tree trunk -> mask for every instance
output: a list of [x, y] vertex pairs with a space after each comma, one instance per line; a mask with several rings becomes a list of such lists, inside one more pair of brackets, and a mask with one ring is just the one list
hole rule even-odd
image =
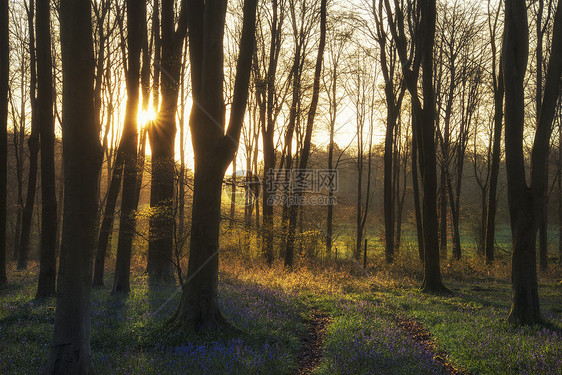
[[[273, 218], [274, 208], [272, 200], [275, 195], [275, 191], [269, 188], [274, 186], [274, 176], [272, 172], [275, 167], [275, 160], [273, 138], [273, 132], [265, 131], [262, 130], [264, 161], [264, 182], [262, 202], [263, 207], [262, 212], [263, 228], [263, 247], [262, 252], [267, 263], [272, 264], [274, 259], [273, 248], [273, 239], [274, 235]], [[256, 208], [260, 205], [258, 204]]]
[[236, 194], [237, 175], [236, 172], [236, 161], [237, 153], [235, 153], [232, 164], [233, 168], [232, 179], [232, 187], [230, 201], [231, 199], [230, 212], [230, 217], [229, 226], [231, 229], [234, 227], [235, 217]]
[[421, 4], [421, 31], [424, 36], [422, 46], [421, 65], [423, 69], [422, 81], [423, 97], [423, 110], [419, 119], [415, 124], [420, 126], [420, 151], [423, 155], [422, 162], [423, 199], [422, 205], [424, 244], [424, 278], [422, 290], [426, 292], [436, 293], [447, 292], [441, 280], [439, 250], [436, 198], [437, 192], [435, 136], [435, 125], [434, 120], [435, 116], [433, 78], [433, 49], [435, 33], [436, 5], [435, 0], [430, 0], [429, 2]]
[[93, 51], [90, 2], [60, 1], [60, 20], [63, 74], [63, 145], [65, 197], [63, 231], [57, 293], [57, 303], [53, 338], [49, 358], [43, 372], [45, 374], [74, 374], [87, 375], [94, 374], [90, 349], [91, 281], [92, 254], [95, 240], [98, 191], [98, 176], [101, 164], [102, 152], [98, 141], [99, 131], [95, 123], [93, 82], [94, 84]]
[[494, 260], [495, 230], [495, 220], [497, 208], [497, 185], [499, 173], [501, 146], [501, 138], [503, 123], [503, 105], [504, 93], [503, 70], [503, 66], [500, 62], [499, 72], [496, 81], [495, 74], [495, 68], [493, 80], [498, 82], [494, 86], [494, 127], [491, 169], [489, 187], [488, 206], [486, 218], [486, 230], [485, 249], [486, 263], [491, 264]]
[[361, 250], [361, 244], [363, 235], [362, 230], [363, 229], [361, 225], [362, 219], [362, 207], [363, 209], [362, 199], [363, 193], [362, 195], [363, 163], [363, 157], [362, 136], [360, 135], [358, 130], [357, 138], [358, 140], [358, 154], [357, 167], [358, 169], [356, 193], [356, 233], [354, 253], [354, 258], [358, 261], [360, 260]]
[[[263, 144], [264, 164], [264, 170], [263, 209], [262, 213], [263, 227], [263, 234], [264, 240], [262, 246], [262, 252], [266, 261], [270, 266], [274, 260], [273, 240], [274, 238], [274, 223], [273, 218], [274, 212], [274, 208], [272, 200], [275, 194], [272, 171], [274, 170], [276, 162], [275, 157], [274, 134], [275, 130], [275, 118], [274, 120], [276, 79], [275, 81], [281, 44], [281, 26], [283, 22], [283, 15], [279, 16], [279, 5], [277, 0], [272, 0], [272, 19], [270, 28], [271, 36], [269, 51], [269, 58], [267, 72], [264, 81], [266, 87], [256, 87], [256, 97], [258, 102]], [[259, 216], [259, 203], [256, 206], [256, 215]], [[257, 218], [255, 222], [260, 222]]]
[[523, 81], [528, 57], [529, 45], [529, 33], [525, 2], [521, 0], [506, 0], [504, 41], [503, 50], [503, 59], [505, 90], [505, 134], [506, 164], [508, 188], [508, 199], [513, 243], [512, 264], [512, 305], [508, 320], [514, 324], [535, 323], [541, 320], [536, 273], [536, 221], [534, 217], [533, 204], [525, 178], [525, 167], [522, 142], [524, 127], [524, 98]]
[[8, 2], [4, 0], [0, 5], [0, 44], [0, 161], [0, 256], [0, 285], [7, 284], [6, 269], [6, 209], [7, 187], [7, 127], [8, 105], [9, 58]]
[[[386, 260], [389, 264], [393, 261], [394, 255], [394, 238], [395, 218], [394, 219], [395, 210], [393, 188], [393, 162], [394, 132], [396, 124], [396, 114], [392, 111], [394, 103], [387, 93], [387, 113], [386, 130], [384, 148], [384, 212], [385, 234], [385, 252]], [[389, 85], [388, 81], [385, 85]], [[388, 89], [384, 91], [390, 91]]]
[[[188, 2], [189, 42], [194, 102], [191, 113], [190, 124], [195, 160], [194, 164], [195, 174], [192, 211], [190, 256], [188, 266], [187, 281], [183, 288], [180, 304], [177, 311], [167, 322], [168, 328], [189, 330], [201, 328], [213, 328], [226, 325], [226, 321], [221, 313], [217, 302], [218, 286], [218, 261], [222, 182], [226, 169], [231, 162], [238, 145], [247, 100], [251, 63], [255, 38], [256, 0], [244, 1], [244, 16], [231, 112], [230, 122], [225, 134], [225, 110], [223, 94], [223, 43], [226, 8], [226, 1], [201, 3]], [[208, 62], [203, 70], [203, 62]]]
[[[23, 173], [24, 161], [23, 163], [24, 149], [23, 145], [25, 138], [25, 116], [21, 115], [19, 128], [17, 131], [14, 120], [14, 131], [13, 135], [14, 151], [16, 162], [17, 192], [17, 203], [16, 224], [14, 235], [13, 259], [17, 260], [19, 253], [19, 248], [21, 233], [21, 224], [23, 213]], [[25, 113], [25, 80], [22, 80], [21, 89], [21, 103], [20, 112], [21, 114]], [[25, 63], [23, 58], [22, 61], [22, 72], [25, 71]]]
[[[543, 40], [544, 34], [542, 20], [544, 5], [544, 0], [538, 0], [538, 10], [536, 16], [536, 33], [537, 38], [536, 61], [536, 96], [535, 100], [536, 104], [536, 112], [537, 122], [539, 119], [540, 111], [542, 103], [543, 55]], [[548, 197], [546, 197], [543, 212], [539, 220], [539, 264], [541, 270], [546, 270], [548, 265], [548, 240], [547, 211]], [[547, 159], [546, 173], [544, 177], [546, 186], [548, 186], [548, 157]], [[551, 150], [549, 147], [547, 153]]]
[[512, 308], [508, 320], [517, 324], [531, 324], [539, 322], [541, 318], [539, 304], [536, 271], [536, 240], [537, 223], [543, 215], [547, 185], [545, 179], [550, 139], [556, 104], [559, 98], [562, 69], [562, 7], [556, 8], [552, 37], [552, 46], [544, 88], [544, 94], [540, 109], [531, 158], [531, 188], [526, 185], [523, 147], [524, 113], [524, 95], [523, 84], [529, 49], [529, 34], [525, 2], [521, 0], [506, 1], [506, 22], [504, 36], [504, 65], [506, 136], [506, 160], [508, 179], [508, 195], [514, 245], [512, 264]]
[[[15, 115], [14, 118], [14, 130], [13, 134], [14, 152], [16, 163], [17, 191], [17, 203], [16, 224], [14, 235], [13, 259], [17, 260], [20, 252], [21, 224], [23, 213], [24, 202], [23, 197], [23, 184], [24, 162], [25, 123], [26, 122], [25, 109], [26, 103], [25, 96], [26, 79], [22, 79], [20, 89], [20, 108], [19, 129], [16, 129]], [[22, 58], [21, 65], [21, 71], [26, 73], [26, 63], [25, 58]]]
[[[419, 184], [418, 177], [418, 150], [416, 132], [413, 128], [412, 135], [412, 158], [411, 162], [412, 174], [412, 183], [414, 199], [414, 203], [418, 249], [419, 259], [423, 262], [425, 258], [424, 251], [423, 228], [421, 208], [420, 201]], [[416, 115], [412, 114], [412, 126], [414, 129], [415, 116]]]
[[[333, 184], [330, 184], [328, 194], [329, 199], [327, 207], [327, 216], [326, 239], [326, 255], [328, 259], [331, 259], [333, 239], [333, 212], [334, 206], [332, 202], [334, 194], [334, 188]], [[334, 143], [335, 121], [337, 113], [337, 101], [335, 97], [336, 91], [336, 85], [337, 79], [336, 74], [333, 74], [332, 78], [333, 92], [333, 101], [334, 99], [332, 120], [330, 123], [330, 138], [328, 150], [328, 163], [327, 167], [331, 174], [333, 170], [333, 155]], [[336, 73], [335, 68], [334, 73]]]
[[37, 170], [38, 164], [39, 140], [39, 132], [37, 120], [36, 96], [35, 92], [36, 88], [36, 67], [34, 17], [34, 0], [30, 0], [27, 10], [28, 19], [30, 60], [30, 93], [32, 113], [31, 124], [31, 133], [28, 139], [29, 154], [30, 160], [26, 200], [22, 215], [22, 225], [17, 267], [20, 270], [27, 268], [32, 220], [36, 191]]
[[[447, 186], [451, 208], [451, 213], [453, 224], [453, 250], [452, 252], [453, 258], [459, 260], [461, 257], [460, 232], [459, 229], [459, 209], [458, 205], [460, 200], [454, 198], [451, 178], [449, 174], [448, 168], [445, 168], [446, 174]], [[460, 185], [460, 180], [458, 182]]]
[[37, 98], [37, 111], [41, 144], [41, 182], [42, 200], [41, 223], [40, 264], [40, 268], [37, 293], [37, 297], [50, 297], [55, 295], [56, 267], [57, 210], [54, 155], [55, 135], [53, 112], [53, 94], [51, 48], [50, 31], [50, 5], [48, 1], [38, 1], [36, 13], [38, 89]]
[[[540, 311], [537, 280], [535, 248], [536, 244], [537, 223], [535, 221], [531, 198], [529, 191], [524, 191], [522, 196], [513, 192], [509, 193], [510, 189], [508, 189], [509, 203], [512, 228], [513, 253], [512, 256], [512, 303], [508, 321], [517, 324], [536, 323], [542, 320]], [[509, 121], [508, 108], [506, 105], [506, 127]]]
[[[218, 241], [220, 222], [222, 182], [221, 172], [216, 165], [210, 165], [204, 162], [196, 166], [195, 170], [192, 220], [190, 249], [199, 249], [203, 251], [191, 251], [189, 260], [188, 273], [188, 282], [184, 285], [179, 308], [170, 319], [170, 329], [190, 329], [202, 326], [213, 329], [225, 324], [226, 320], [220, 311], [218, 304], [218, 281], [219, 247]], [[196, 275], [196, 279], [190, 281], [190, 275]]]
[[447, 231], [448, 227], [447, 222], [447, 205], [448, 201], [447, 196], [447, 192], [446, 167], [444, 161], [443, 164], [440, 168], [440, 184], [438, 192], [439, 202], [439, 214], [440, 218], [439, 223], [439, 243], [440, 253], [442, 257], [446, 259], [448, 257], [447, 250], [448, 235]]
[[[397, 183], [396, 197], [397, 195], [397, 206], [396, 223], [395, 246], [397, 251], [400, 250], [401, 242], [402, 216], [403, 217], [404, 206], [406, 194], [407, 180], [408, 173], [407, 168], [407, 148], [406, 153], [403, 157], [404, 157], [403, 170], [403, 179], [401, 188]], [[397, 167], [400, 168], [400, 166]]]
[[[174, 276], [172, 258], [174, 217], [173, 212], [175, 165], [175, 136], [177, 131], [175, 118], [177, 109], [177, 102], [181, 69], [181, 56], [183, 43], [187, 28], [185, 14], [181, 13], [176, 31], [174, 19], [174, 2], [170, 0], [162, 0], [162, 8], [161, 69], [164, 73], [161, 77], [161, 105], [156, 119], [148, 132], [152, 155], [152, 168], [150, 206], [152, 213], [149, 220], [149, 242], [147, 264], [147, 271], [152, 279], [159, 280], [172, 280]], [[180, 11], [185, 13], [185, 7]]]
[[136, 208], [137, 168], [137, 149], [138, 129], [137, 122], [139, 102], [140, 60], [143, 38], [143, 25], [146, 21], [145, 16], [147, 4], [132, 0], [127, 0], [128, 64], [126, 75], [127, 83], [127, 104], [122, 137], [123, 142], [124, 170], [120, 223], [113, 289], [111, 293], [129, 293], [130, 289], [129, 279], [130, 275], [131, 249], [135, 226], [134, 212]]
[[[174, 143], [176, 130], [175, 115], [176, 104], [174, 99], [163, 96], [161, 106], [157, 119], [158, 129], [153, 126], [149, 130], [149, 137], [152, 154], [152, 169], [150, 203], [152, 213], [149, 220], [149, 242], [147, 264], [147, 271], [154, 280], [169, 280], [173, 278], [172, 250], [173, 242], [173, 235], [172, 230], [173, 226], [172, 205], [174, 194]], [[165, 79], [163, 75], [163, 84]]]
[[113, 228], [115, 209], [121, 186], [124, 158], [120, 147], [118, 148], [112, 172], [106, 200], [106, 204], [97, 242], [97, 248], [95, 257], [94, 268], [93, 287], [104, 287], [104, 278], [105, 260], [107, 252], [107, 247], [113, 231]]
[[[544, 202], [544, 206], [538, 222], [539, 228], [538, 235], [539, 233], [539, 266], [540, 270], [545, 271], [548, 267], [548, 197], [545, 197]], [[548, 186], [548, 158], [547, 163], [545, 177], [545, 185]]]
[[[321, 0], [320, 13], [320, 25], [321, 33], [315, 67], [312, 98], [308, 113], [304, 142], [300, 155], [299, 166], [301, 170], [306, 169], [310, 152], [311, 140], [313, 127], [318, 101], [320, 86], [320, 78], [322, 70], [323, 57], [325, 45], [326, 33], [326, 19], [327, 7], [326, 0]], [[292, 269], [293, 261], [297, 206], [292, 204], [290, 214], [289, 233], [287, 237], [287, 242], [284, 266]], [[299, 202], [304, 193], [297, 190], [295, 193], [295, 202]]]
[[[151, 74], [151, 52], [148, 43], [148, 28], [147, 24], [143, 22], [142, 27], [142, 37], [143, 37], [141, 78], [142, 100], [142, 109], [145, 113], [149, 111], [151, 88], [150, 82]], [[150, 122], [146, 124], [143, 124], [139, 141], [137, 157], [137, 174], [135, 206], [135, 211], [138, 207], [144, 172], [147, 137], [147, 127], [150, 126]], [[147, 16], [146, 7], [142, 5], [143, 13], [142, 19], [146, 20]], [[155, 112], [157, 112], [158, 103], [154, 102], [156, 108]], [[136, 219], [133, 224], [136, 229]], [[156, 81], [157, 77], [154, 77], [154, 81]], [[158, 92], [155, 96], [159, 96]]]
[[[559, 170], [558, 181], [557, 180], [558, 186], [558, 232], [559, 230], [558, 237], [559, 242], [558, 246], [559, 248], [558, 263], [560, 265], [562, 265], [562, 142], [559, 142], [558, 157], [558, 166]], [[559, 118], [558, 123], [559, 139], [562, 139], [562, 119]], [[562, 114], [562, 112], [559, 108], [559, 116]]]

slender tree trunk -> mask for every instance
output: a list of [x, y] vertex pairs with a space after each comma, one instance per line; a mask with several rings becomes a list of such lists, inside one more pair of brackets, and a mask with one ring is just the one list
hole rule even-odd
[[491, 264], [494, 260], [495, 226], [495, 221], [497, 206], [497, 186], [499, 173], [501, 146], [501, 137], [503, 122], [503, 104], [504, 94], [503, 71], [503, 66], [501, 63], [497, 81], [497, 85], [495, 85], [494, 100], [494, 127], [491, 170], [490, 177], [488, 203], [488, 207], [486, 219], [486, 230], [485, 249], [486, 263]]
[[[314, 77], [312, 98], [308, 113], [304, 142], [302, 150], [300, 154], [299, 169], [306, 169], [310, 152], [311, 140], [313, 127], [318, 101], [320, 86], [320, 77], [322, 70], [323, 57], [325, 45], [326, 33], [326, 21], [327, 5], [326, 0], [321, 0], [320, 13], [320, 26], [321, 30], [318, 51], [315, 68]], [[294, 253], [294, 247], [296, 224], [297, 205], [292, 205], [290, 211], [289, 233], [287, 237], [287, 242], [284, 266], [292, 269]], [[300, 198], [305, 195], [303, 192], [295, 191], [295, 202], [299, 202]]]
[[440, 168], [440, 184], [438, 192], [439, 202], [439, 214], [440, 218], [439, 223], [439, 241], [440, 253], [443, 258], [448, 258], [447, 249], [447, 231], [448, 227], [447, 222], [447, 202], [448, 204], [447, 194], [446, 167], [443, 161], [443, 164]]
[[[330, 184], [328, 194], [327, 216], [326, 239], [326, 254], [328, 259], [331, 258], [332, 251], [333, 235], [333, 212], [334, 206], [332, 202], [334, 195], [334, 188], [333, 184]], [[333, 171], [333, 155], [334, 143], [335, 121], [338, 107], [334, 106], [333, 111], [334, 111], [332, 120], [330, 123], [330, 138], [328, 150], [328, 164], [327, 166], [330, 173]], [[336, 92], [336, 74], [331, 78], [335, 81], [332, 82], [333, 88], [333, 97], [334, 103], [337, 103], [335, 96]], [[334, 73], [337, 71], [334, 68]]]
[[487, 200], [487, 195], [489, 187], [488, 186], [488, 190], [485, 186], [481, 191], [481, 195], [480, 199], [481, 203], [480, 212], [481, 213], [480, 218], [480, 225], [478, 239], [478, 250], [477, 248], [478, 255], [483, 256], [485, 255], [485, 244], [486, 222], [486, 218], [488, 205]]
[[152, 153], [152, 169], [150, 203], [153, 211], [149, 220], [149, 244], [147, 264], [147, 270], [153, 279], [169, 280], [173, 278], [172, 252], [173, 240], [172, 230], [173, 226], [173, 219], [171, 211], [174, 192], [174, 142], [176, 130], [175, 115], [175, 100], [167, 97], [162, 97], [161, 108], [156, 122], [161, 129], [158, 135], [154, 128], [149, 130], [149, 136]]
[[2, 1], [0, 5], [0, 103], [0, 197], [0, 285], [7, 284], [6, 267], [6, 209], [7, 187], [7, 127], [8, 105], [9, 58], [8, 1]]
[[[396, 113], [393, 112], [394, 102], [389, 102], [390, 99], [387, 93], [387, 112], [386, 131], [384, 147], [384, 210], [385, 232], [385, 252], [386, 260], [389, 264], [393, 261], [394, 255], [394, 239], [395, 217], [395, 208], [393, 196], [393, 180], [392, 176], [393, 170], [393, 161], [394, 133], [396, 125]], [[388, 81], [385, 85], [389, 85]]]
[[[272, 264], [274, 259], [273, 248], [274, 227], [273, 226], [273, 208], [274, 208], [272, 200], [275, 194], [274, 190], [270, 188], [274, 186], [274, 176], [272, 172], [275, 167], [275, 160], [273, 140], [273, 131], [264, 131], [265, 127], [262, 131], [263, 144], [264, 162], [264, 182], [262, 202], [263, 202], [262, 214], [263, 226], [263, 236], [264, 238], [262, 251], [266, 261], [268, 264]], [[261, 121], [265, 121], [264, 117]]]
[[[179, 138], [180, 165], [178, 179], [178, 195], [177, 199], [178, 211], [178, 232], [181, 237], [185, 230], [185, 190], [186, 180], [185, 171], [186, 167], [185, 158], [185, 109], [186, 105], [184, 97], [185, 75], [186, 77], [185, 70], [187, 54], [187, 50], [183, 54], [183, 59], [180, 82], [180, 106], [179, 127], [180, 131]], [[178, 255], [179, 243], [176, 235], [176, 255]], [[178, 272], [182, 272], [179, 269]]]
[[236, 195], [236, 186], [237, 182], [236, 165], [236, 161], [237, 153], [235, 153], [232, 165], [233, 165], [232, 184], [231, 197], [230, 214], [230, 218], [229, 227], [233, 229], [235, 219], [235, 215]]
[[143, 38], [143, 30], [142, 26], [145, 22], [146, 4], [133, 0], [127, 0], [128, 57], [127, 72], [126, 76], [127, 82], [127, 101], [122, 138], [123, 142], [124, 170], [120, 223], [113, 289], [112, 293], [129, 293], [131, 287], [129, 282], [132, 242], [135, 228], [134, 213], [136, 206], [137, 170], [137, 149], [138, 129], [137, 122], [139, 102], [140, 60]]
[[[15, 122], [14, 118], [14, 150], [16, 161], [16, 169], [18, 198], [16, 220], [16, 225], [14, 239], [13, 259], [17, 260], [20, 252], [21, 224], [23, 213], [24, 202], [23, 201], [23, 184], [24, 162], [25, 123], [26, 116], [25, 115], [25, 79], [22, 79], [20, 97], [20, 115], [19, 128], [16, 132]], [[21, 71], [26, 73], [26, 67], [25, 60], [23, 57], [21, 67]]]
[[403, 171], [403, 179], [401, 189], [402, 189], [400, 192], [400, 186], [397, 186], [396, 196], [397, 196], [396, 236], [395, 243], [396, 250], [400, 250], [401, 240], [402, 218], [403, 216], [404, 206], [406, 194], [407, 180], [408, 173], [407, 168], [407, 148], [406, 153], [403, 157], [404, 157], [404, 162], [402, 167]]
[[172, 257], [174, 217], [173, 213], [175, 165], [175, 137], [177, 129], [175, 121], [181, 69], [181, 57], [183, 42], [187, 28], [184, 14], [180, 15], [177, 30], [174, 21], [174, 2], [170, 0], [162, 0], [162, 10], [161, 69], [164, 74], [161, 75], [161, 105], [154, 126], [150, 127], [148, 135], [152, 153], [152, 169], [150, 207], [153, 212], [149, 220], [149, 242], [147, 264], [147, 271], [152, 278], [158, 280], [172, 280], [174, 273]]
[[106, 204], [97, 242], [97, 248], [95, 257], [94, 268], [93, 287], [104, 287], [104, 279], [105, 260], [107, 252], [107, 247], [109, 243], [113, 229], [115, 209], [121, 186], [124, 157], [120, 147], [117, 151], [117, 155], [115, 160], [107, 195]]
[[415, 116], [416, 115], [412, 114], [412, 125], [413, 129], [412, 134], [412, 181], [414, 200], [414, 204], [416, 224], [416, 228], [419, 259], [423, 262], [425, 258], [423, 232], [423, 226], [421, 210], [420, 197], [418, 179], [418, 152], [417, 139], [415, 127]]
[[[145, 113], [149, 111], [151, 88], [150, 82], [151, 74], [151, 55], [152, 41], [150, 48], [148, 41], [148, 29], [147, 25], [144, 21], [141, 26], [143, 39], [142, 44], [142, 59], [141, 78], [142, 100], [142, 109]], [[137, 177], [136, 188], [135, 211], [138, 207], [144, 172], [147, 137], [147, 129], [151, 124], [147, 123], [142, 125], [137, 155]], [[146, 6], [141, 6], [144, 12], [142, 18], [142, 19], [146, 20], [147, 16]], [[154, 103], [156, 107], [155, 112], [157, 112], [158, 103]], [[136, 229], [136, 220], [134, 220], [133, 224]], [[157, 2], [156, 1], [154, 7], [158, 7]], [[154, 77], [154, 81], [156, 81], [158, 77]], [[158, 9], [154, 10], [158, 14]], [[154, 96], [152, 100], [157, 100]], [[158, 92], [155, 96], [159, 96]], [[156, 45], [155, 40], [153, 45]]]
[[32, 112], [31, 127], [31, 133], [28, 139], [29, 154], [30, 159], [28, 181], [25, 206], [24, 207], [22, 217], [22, 226], [17, 267], [19, 270], [27, 268], [32, 220], [36, 191], [39, 144], [39, 132], [37, 120], [36, 96], [35, 92], [36, 88], [36, 65], [35, 44], [34, 13], [35, 9], [34, 0], [30, 0], [27, 11], [28, 19], [28, 26], [30, 38], [29, 42], [30, 56], [30, 92]]
[[[538, 222], [539, 228], [538, 235], [539, 233], [539, 266], [540, 270], [545, 271], [548, 267], [548, 197], [545, 196], [544, 202], [545, 201], [543, 209]], [[545, 171], [545, 185], [548, 186], [548, 159], [547, 159]]]
[[[559, 249], [558, 264], [562, 266], [562, 142], [559, 140], [558, 158], [558, 166], [559, 170], [558, 181], [558, 213], [559, 237], [558, 235], [559, 243]], [[562, 140], [562, 119], [559, 118], [558, 122], [559, 139]], [[559, 108], [559, 117], [562, 113]]]
[[[451, 209], [453, 225], [453, 253], [452, 251], [453, 258], [459, 260], [461, 257], [460, 235], [459, 226], [459, 210], [458, 206], [459, 202], [456, 198], [455, 200], [452, 185], [452, 181], [447, 168], [446, 169], [446, 179], [447, 184], [446, 186], [448, 190], [449, 198]], [[460, 183], [460, 181], [457, 182]]]
[[[536, 114], [537, 122], [539, 119], [542, 102], [543, 72], [543, 40], [544, 34], [542, 20], [544, 5], [544, 0], [538, 0], [538, 10], [536, 16], [536, 33], [537, 38], [536, 61], [536, 96], [535, 100], [536, 104]], [[539, 264], [541, 270], [546, 270], [548, 265], [548, 226], [547, 228], [548, 197], [546, 197], [542, 215], [539, 219]], [[548, 157], [547, 159], [546, 173], [544, 177], [546, 186], [548, 186]]]
[[[267, 263], [271, 265], [274, 259], [273, 241], [274, 237], [274, 223], [273, 219], [274, 211], [273, 200], [275, 193], [273, 180], [274, 176], [271, 172], [274, 170], [276, 162], [275, 157], [274, 134], [275, 128], [274, 109], [276, 74], [281, 43], [283, 16], [279, 14], [279, 5], [277, 0], [272, 0], [271, 4], [272, 8], [271, 37], [269, 49], [269, 59], [267, 71], [267, 76], [264, 83], [266, 87], [261, 87], [256, 90], [256, 97], [258, 101], [261, 127], [264, 159], [264, 179], [262, 221], [263, 219], [263, 234], [264, 240], [262, 246], [262, 252]], [[256, 222], [259, 223], [259, 203], [256, 206]]]
[[36, 13], [38, 89], [37, 100], [37, 111], [41, 144], [41, 182], [42, 200], [41, 223], [40, 266], [37, 297], [50, 297], [55, 295], [56, 263], [57, 210], [54, 155], [55, 136], [53, 112], [53, 94], [51, 48], [50, 31], [50, 5], [48, 1], [38, 1]]
[[[354, 258], [359, 261], [361, 254], [361, 246], [363, 234], [361, 225], [363, 212], [362, 194], [363, 166], [363, 152], [362, 145], [357, 145], [359, 146], [358, 151], [359, 153], [357, 163], [358, 173], [357, 177], [356, 190], [356, 234], [354, 254]], [[357, 141], [362, 143], [362, 136], [358, 132], [357, 136], [359, 141]]]
[[74, 374], [87, 375], [94, 374], [90, 349], [91, 281], [92, 254], [95, 240], [98, 192], [98, 178], [103, 154], [98, 140], [99, 132], [95, 122], [93, 85], [94, 81], [93, 50], [90, 3], [67, 0], [60, 0], [60, 21], [63, 73], [63, 146], [65, 195], [63, 233], [57, 291], [57, 302], [54, 332], [48, 361], [42, 374]]

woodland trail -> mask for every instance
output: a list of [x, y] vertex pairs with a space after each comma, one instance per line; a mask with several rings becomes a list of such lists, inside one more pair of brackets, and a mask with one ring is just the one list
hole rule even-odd
[[442, 366], [443, 370], [443, 374], [458, 375], [462, 375], [466, 373], [458, 369], [449, 361], [445, 352], [438, 350], [431, 335], [422, 324], [415, 320], [402, 317], [396, 316], [396, 321], [398, 325], [403, 331], [405, 334], [421, 345], [424, 350], [431, 353], [435, 362]]
[[307, 332], [305, 332], [301, 338], [303, 348], [299, 354], [297, 360], [298, 367], [296, 374], [310, 374], [317, 368], [320, 363], [322, 356], [323, 341], [326, 328], [331, 323], [331, 318], [327, 313], [317, 310], [313, 310], [309, 318], [304, 322], [307, 326]]

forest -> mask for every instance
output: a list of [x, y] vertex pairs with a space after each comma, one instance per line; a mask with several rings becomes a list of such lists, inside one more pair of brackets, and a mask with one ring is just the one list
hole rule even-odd
[[557, 0], [48, 0], [0, 0], [0, 374], [455, 374], [562, 374], [562, 8]]

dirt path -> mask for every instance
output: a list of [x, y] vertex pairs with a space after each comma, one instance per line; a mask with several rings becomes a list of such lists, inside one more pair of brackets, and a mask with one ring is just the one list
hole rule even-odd
[[464, 372], [456, 368], [448, 361], [446, 353], [438, 350], [431, 335], [420, 323], [415, 320], [402, 317], [396, 315], [396, 320], [399, 327], [410, 337], [415, 341], [421, 344], [422, 347], [428, 352], [432, 354], [435, 361], [443, 367], [443, 374], [460, 375], [465, 374]]
[[331, 317], [327, 314], [317, 310], [311, 311], [311, 317], [304, 322], [307, 326], [307, 331], [301, 338], [303, 348], [299, 354], [297, 360], [298, 368], [296, 374], [311, 374], [314, 369], [319, 365], [322, 355], [323, 340], [326, 327], [331, 323]]

